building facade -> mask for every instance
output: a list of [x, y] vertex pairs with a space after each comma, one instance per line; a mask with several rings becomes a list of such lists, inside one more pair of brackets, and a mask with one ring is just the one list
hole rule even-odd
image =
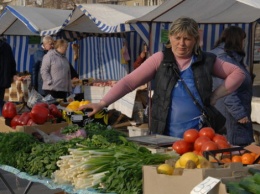
[[25, 6], [42, 7], [46, 8], [65, 9], [73, 9], [75, 3], [76, 4], [91, 4], [95, 3], [106, 4], [114, 4], [132, 6], [153, 6], [162, 4], [165, 0], [0, 0], [0, 5], [2, 5], [2, 10], [6, 5]]

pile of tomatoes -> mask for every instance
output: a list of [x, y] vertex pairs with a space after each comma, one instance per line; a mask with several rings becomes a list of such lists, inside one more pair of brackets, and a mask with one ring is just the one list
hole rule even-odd
[[20, 114], [17, 113], [16, 106], [14, 103], [10, 102], [6, 102], [3, 107], [2, 114], [3, 117], [10, 120], [10, 126], [15, 129], [17, 125], [18, 126], [22, 126], [27, 125], [27, 126], [43, 124], [48, 121], [54, 122], [58, 119], [62, 118], [62, 116], [61, 112], [54, 103], [49, 105], [47, 103], [41, 102], [38, 103], [34, 105], [30, 111], [26, 111]]
[[191, 152], [192, 151], [199, 155], [203, 155], [203, 151], [208, 151], [222, 149], [230, 148], [231, 146], [227, 140], [225, 136], [215, 133], [214, 129], [210, 127], [205, 127], [199, 130], [199, 131], [195, 129], [188, 129], [184, 134], [182, 139], [177, 141], [173, 143], [172, 147], [175, 152], [181, 155], [187, 152]]

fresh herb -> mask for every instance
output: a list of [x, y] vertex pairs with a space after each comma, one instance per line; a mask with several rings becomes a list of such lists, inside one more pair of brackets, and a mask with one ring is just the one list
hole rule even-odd
[[82, 129], [76, 124], [71, 124], [73, 125], [69, 125], [62, 128], [61, 133], [64, 134], [71, 134], [76, 132], [80, 129]]
[[121, 144], [123, 143], [119, 137], [122, 136], [122, 137], [126, 137], [127, 135], [122, 132], [119, 131], [110, 127], [110, 126], [103, 125], [99, 123], [89, 123], [84, 127], [86, 131], [88, 137], [91, 138], [94, 136], [92, 135], [100, 135], [107, 139], [108, 142], [112, 143]]
[[38, 143], [41, 143], [31, 135], [23, 132], [11, 132], [9, 133], [0, 133], [0, 164], [3, 164], [15, 167], [17, 166], [17, 158], [20, 154], [25, 153], [29, 153], [32, 147]]
[[[163, 163], [167, 159], [179, 157], [176, 153], [162, 153], [152, 154], [147, 148], [139, 146], [132, 142], [127, 141], [124, 137], [120, 137], [121, 141], [125, 143], [120, 145], [112, 144], [110, 146], [101, 148], [91, 148], [81, 145], [76, 149], [69, 149], [70, 154], [62, 157], [57, 163], [59, 167], [59, 170], [55, 171], [53, 177], [55, 182], [59, 184], [66, 183], [74, 185], [76, 189], [86, 189], [94, 186], [97, 190], [104, 192], [113, 192], [122, 194], [131, 193], [142, 194], [142, 165], [150, 165]], [[104, 185], [104, 189], [100, 189], [100, 185]]]

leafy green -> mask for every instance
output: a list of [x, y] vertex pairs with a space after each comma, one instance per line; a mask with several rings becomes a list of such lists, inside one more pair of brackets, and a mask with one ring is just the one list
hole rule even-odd
[[76, 124], [71, 124], [73, 125], [69, 125], [62, 128], [61, 133], [64, 134], [71, 134], [76, 132], [80, 129], [82, 128], [80, 127]]
[[17, 165], [17, 157], [19, 157], [19, 155], [25, 154], [30, 152], [31, 148], [35, 145], [40, 142], [31, 135], [23, 132], [13, 132], [11, 133], [0, 133], [0, 164], [10, 165], [11, 166], [16, 167]]
[[108, 142], [112, 143], [121, 144], [123, 143], [121, 139], [119, 137], [121, 136], [126, 137], [127, 135], [122, 132], [119, 131], [110, 127], [108, 127], [99, 123], [90, 123], [84, 126], [84, 127], [86, 131], [87, 135], [90, 139], [94, 136], [92, 135], [100, 135], [107, 139]]

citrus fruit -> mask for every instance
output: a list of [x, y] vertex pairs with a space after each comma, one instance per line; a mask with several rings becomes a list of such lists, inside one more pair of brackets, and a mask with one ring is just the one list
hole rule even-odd
[[198, 155], [197, 155], [193, 152], [187, 152], [183, 154], [179, 159], [180, 165], [183, 167], [185, 167], [187, 162], [190, 160], [193, 160], [191, 161], [195, 162], [196, 166], [199, 162], [199, 160]]
[[158, 166], [157, 169], [157, 173], [160, 174], [172, 175], [174, 170], [172, 166], [168, 164], [162, 164]]
[[224, 158], [220, 160], [222, 163], [226, 164], [227, 163], [231, 163], [233, 161], [229, 158]]
[[245, 153], [241, 156], [242, 164], [253, 164], [254, 160], [255, 162], [255, 157], [249, 153]]
[[175, 164], [175, 168], [184, 168], [180, 165], [180, 161], [178, 159]]
[[232, 162], [238, 162], [242, 163], [242, 157], [239, 155], [235, 155], [233, 156], [232, 157]]

